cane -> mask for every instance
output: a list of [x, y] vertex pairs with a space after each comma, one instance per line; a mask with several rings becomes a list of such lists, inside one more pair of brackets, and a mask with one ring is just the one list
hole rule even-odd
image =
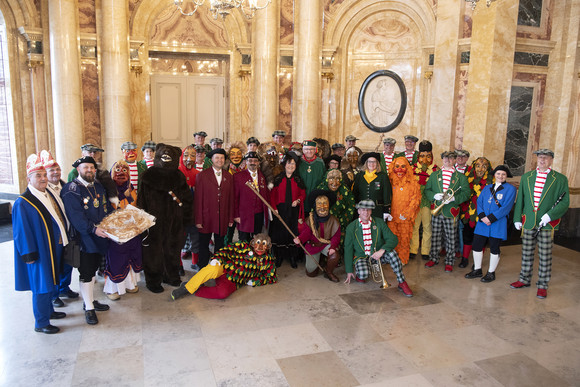
[[[261, 200], [272, 212], [284, 226], [293, 238], [296, 239], [297, 237], [292, 231], [289, 227], [284, 221], [278, 213], [263, 197], [258, 190], [250, 180], [245, 183]], [[303, 243], [299, 243], [300, 247], [303, 249], [306, 254], [306, 256], [310, 256], [311, 258], [322, 272], [326, 271], [321, 267], [319, 263], [314, 260], [302, 244]]]

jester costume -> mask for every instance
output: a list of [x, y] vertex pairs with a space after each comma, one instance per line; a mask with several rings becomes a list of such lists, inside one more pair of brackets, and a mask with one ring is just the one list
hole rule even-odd
[[391, 173], [388, 175], [391, 181], [393, 197], [392, 195], [391, 210], [392, 220], [388, 222], [389, 227], [398, 239], [398, 243], [395, 249], [404, 265], [406, 265], [409, 261], [411, 239], [416, 218], [419, 208], [422, 196], [419, 184], [414, 177], [413, 171], [406, 157], [402, 156], [396, 158], [390, 165]]
[[432, 146], [430, 142], [426, 141], [422, 141], [419, 145], [419, 149], [420, 153], [427, 153], [428, 157], [421, 156], [419, 161], [413, 165], [414, 174], [419, 182], [421, 195], [421, 200], [419, 212], [416, 217], [413, 229], [410, 247], [410, 253], [413, 257], [419, 252], [420, 236], [420, 228], [423, 228], [421, 244], [421, 254], [424, 259], [428, 259], [431, 247], [431, 238], [432, 234], [431, 219], [431, 203], [429, 199], [425, 197], [424, 191], [428, 180], [432, 173], [438, 171], [439, 167], [433, 162], [433, 156], [431, 152]]
[[[460, 218], [464, 226], [463, 231], [463, 245], [462, 258], [459, 267], [466, 267], [468, 263], [468, 259], [472, 249], [473, 238], [476, 225], [479, 220], [477, 208], [477, 200], [483, 188], [487, 185], [492, 183], [493, 179], [491, 165], [488, 159], [481, 157], [474, 160], [472, 164], [468, 168], [465, 174], [469, 184], [471, 195], [469, 200], [460, 204]], [[480, 170], [476, 172], [476, 166]]]
[[[345, 186], [344, 182], [343, 181], [335, 192], [336, 196], [336, 201], [330, 210], [330, 214], [337, 218], [340, 224], [341, 234], [339, 249], [343, 251], [345, 232], [347, 227], [353, 219], [355, 206], [354, 197], [351, 191]], [[317, 189], [324, 190], [332, 190], [329, 186], [328, 177], [328, 173], [323, 182], [318, 185]]]
[[[185, 284], [180, 289], [184, 286], [188, 293], [194, 294], [200, 297], [214, 299], [224, 299], [240, 288], [246, 285], [259, 286], [270, 284], [277, 282], [274, 257], [268, 251], [262, 255], [255, 253], [250, 242], [243, 241], [228, 245], [217, 252], [210, 264], [204, 267]], [[216, 286], [210, 287], [201, 285], [210, 279], [216, 279]]]

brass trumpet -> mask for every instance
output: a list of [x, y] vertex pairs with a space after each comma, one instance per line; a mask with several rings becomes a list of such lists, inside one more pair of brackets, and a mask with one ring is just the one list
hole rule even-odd
[[436, 216], [440, 211], [443, 207], [445, 205], [449, 203], [451, 198], [454, 196], [455, 192], [453, 189], [449, 188], [444, 194], [442, 199], [441, 200], [441, 204], [432, 210], [431, 211], [432, 216]]
[[380, 288], [385, 289], [389, 287], [389, 285], [384, 276], [382, 265], [380, 259], [379, 260], [375, 260], [369, 256], [368, 257], [373, 281], [377, 283], [381, 283], [381, 284]]

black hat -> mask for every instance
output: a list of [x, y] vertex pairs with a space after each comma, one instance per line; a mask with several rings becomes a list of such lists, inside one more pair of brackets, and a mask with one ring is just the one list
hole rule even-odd
[[378, 162], [380, 161], [380, 157], [379, 153], [375, 152], [370, 152], [363, 154], [360, 161], [363, 166], [370, 157], [375, 158], [377, 161]]
[[419, 152], [432, 152], [432, 144], [431, 142], [427, 140], [424, 140], [419, 143], [419, 147], [418, 148]]
[[333, 150], [343, 148], [345, 148], [344, 144], [340, 143], [336, 143], [331, 146], [332, 151]]
[[220, 154], [224, 155], [224, 157], [226, 156], [226, 152], [224, 149], [220, 148], [216, 148], [208, 153], [206, 157], [210, 158], [210, 159], [216, 154]]
[[339, 164], [339, 166], [342, 160], [342, 157], [339, 156], [335, 154], [334, 154], [332, 155], [328, 158], [328, 163], [332, 160], [337, 161]]
[[315, 202], [317, 197], [322, 196], [326, 196], [329, 200], [329, 210], [336, 202], [336, 194], [330, 190], [316, 189], [309, 194], [308, 199], [310, 206], [310, 208], [314, 209], [315, 207]]
[[499, 171], [504, 171], [507, 173], [507, 177], [510, 178], [514, 177], [509, 169], [506, 165], [499, 165], [494, 169], [492, 174], [495, 175], [496, 172]]
[[297, 167], [300, 161], [300, 157], [294, 152], [292, 151], [288, 151], [284, 156], [281, 162], [281, 165], [285, 166], [286, 163], [291, 159], [293, 159], [297, 165]]
[[197, 131], [199, 132], [195, 132], [193, 135], [194, 137], [198, 135], [204, 137], [204, 138], [207, 137], [207, 133], [204, 131]]
[[244, 160], [251, 158], [254, 158], [258, 160], [259, 161], [263, 160], [262, 159], [258, 153], [252, 151], [247, 153], [246, 154], [243, 159]]
[[97, 168], [97, 164], [93, 157], [88, 156], [84, 156], [84, 157], [78, 159], [71, 165], [75, 168], [84, 163], [89, 163], [93, 164], [95, 168]]

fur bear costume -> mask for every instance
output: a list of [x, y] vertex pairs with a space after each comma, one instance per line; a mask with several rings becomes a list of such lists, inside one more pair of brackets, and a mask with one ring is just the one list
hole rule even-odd
[[192, 196], [184, 175], [178, 170], [179, 162], [182, 153], [180, 148], [160, 143], [156, 147], [153, 167], [146, 170], [141, 177], [137, 206], [156, 217], [156, 225], [149, 229], [149, 234], [143, 242], [143, 266], [146, 278], [146, 285], [149, 290], [155, 293], [163, 292], [162, 281], [172, 286], [178, 286], [181, 282], [179, 271], [181, 266], [180, 255], [180, 250], [185, 240], [184, 227], [192, 223], [193, 211], [193, 203]]

